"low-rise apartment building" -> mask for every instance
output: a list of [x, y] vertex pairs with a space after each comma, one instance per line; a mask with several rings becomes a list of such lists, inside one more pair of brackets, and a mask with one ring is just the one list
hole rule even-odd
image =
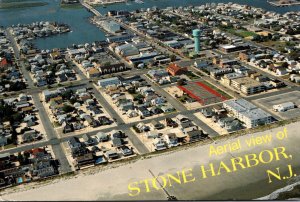
[[233, 116], [243, 122], [247, 128], [252, 128], [261, 125], [267, 124], [272, 122], [272, 116], [268, 113], [249, 102], [243, 99], [238, 99], [236, 100], [229, 100], [224, 102], [223, 105], [224, 108], [233, 114]]
[[253, 94], [264, 91], [265, 90], [265, 86], [261, 83], [251, 78], [247, 77], [242, 77], [244, 78], [240, 78], [232, 79], [231, 81], [231, 85], [235, 88], [239, 90], [244, 94], [249, 95], [249, 94]]

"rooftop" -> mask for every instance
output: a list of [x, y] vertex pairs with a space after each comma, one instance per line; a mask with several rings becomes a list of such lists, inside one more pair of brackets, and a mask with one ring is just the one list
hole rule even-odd
[[243, 99], [238, 99], [234, 100], [229, 100], [223, 103], [225, 104], [233, 109], [237, 111], [244, 116], [250, 119], [250, 120], [263, 119], [261, 118], [271, 117], [271, 115], [263, 110], [257, 107], [251, 103]]

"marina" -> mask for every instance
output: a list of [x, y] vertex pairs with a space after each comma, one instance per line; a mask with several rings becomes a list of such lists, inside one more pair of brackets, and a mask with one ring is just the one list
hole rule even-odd
[[[105, 32], [101, 30], [92, 24], [90, 22], [89, 18], [92, 17], [92, 13], [88, 12], [85, 8], [81, 7], [71, 8], [65, 8], [60, 6], [60, 0], [41, 0], [49, 4], [44, 6], [18, 9], [18, 15], [15, 15], [16, 9], [2, 9], [0, 13], [0, 26], [6, 27], [20, 23], [23, 24], [31, 23], [37, 21], [55, 21], [60, 23], [64, 23], [69, 25], [72, 32], [62, 35], [58, 35], [46, 38], [40, 38], [33, 41], [38, 48], [43, 49], [64, 48], [74, 44], [89, 43], [106, 39]], [[138, 9], [149, 8], [155, 6], [158, 8], [164, 8], [172, 6], [176, 7], [181, 6], [195, 6], [212, 2], [207, 0], [189, 0], [185, 1], [175, 0], [163, 0], [165, 1], [149, 0], [142, 1], [136, 0], [141, 3], [137, 3], [134, 1], [125, 1], [121, 3], [112, 4], [104, 6], [101, 5], [94, 8], [102, 14], [106, 14], [109, 10], [115, 10], [119, 11], [122, 10], [133, 11]], [[270, 7], [268, 2], [264, 0], [254, 0], [247, 3], [253, 6], [260, 7], [268, 11], [274, 11], [279, 13], [283, 13], [293, 11], [298, 11], [300, 6], [284, 7]], [[233, 0], [232, 3], [244, 3], [240, 0]], [[213, 1], [218, 3], [225, 2], [221, 0]]]

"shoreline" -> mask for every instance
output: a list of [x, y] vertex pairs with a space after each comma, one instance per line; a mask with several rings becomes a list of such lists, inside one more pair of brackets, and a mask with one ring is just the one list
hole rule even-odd
[[276, 7], [280, 7], [293, 6], [300, 6], [300, 2], [295, 2], [285, 3], [281, 3], [278, 1], [266, 1], [271, 5]]
[[0, 1], [0, 10], [5, 9], [24, 9], [28, 8], [37, 7], [45, 6], [49, 4], [48, 2], [17, 2], [5, 3], [1, 3]]
[[[296, 197], [300, 197], [300, 180], [299, 176], [295, 178], [297, 182], [295, 182], [286, 186], [282, 188], [278, 189], [270, 194], [263, 197], [258, 198], [255, 200], [282, 200], [293, 199]], [[299, 200], [300, 200], [300, 198], [296, 199]]]

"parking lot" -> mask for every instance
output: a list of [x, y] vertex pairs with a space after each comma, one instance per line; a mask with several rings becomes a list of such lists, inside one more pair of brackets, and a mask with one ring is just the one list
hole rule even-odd
[[273, 105], [281, 104], [284, 103], [288, 102], [292, 102], [297, 106], [299, 106], [300, 104], [300, 92], [298, 91], [292, 91], [294, 92], [285, 93], [274, 96], [269, 97], [265, 98], [259, 99], [255, 101], [254, 102], [262, 106], [266, 109], [267, 109], [273, 113], [277, 114], [281, 117], [285, 119], [291, 119], [300, 116], [300, 110], [299, 108], [291, 109], [287, 111], [283, 112], [274, 112], [273, 109]]

